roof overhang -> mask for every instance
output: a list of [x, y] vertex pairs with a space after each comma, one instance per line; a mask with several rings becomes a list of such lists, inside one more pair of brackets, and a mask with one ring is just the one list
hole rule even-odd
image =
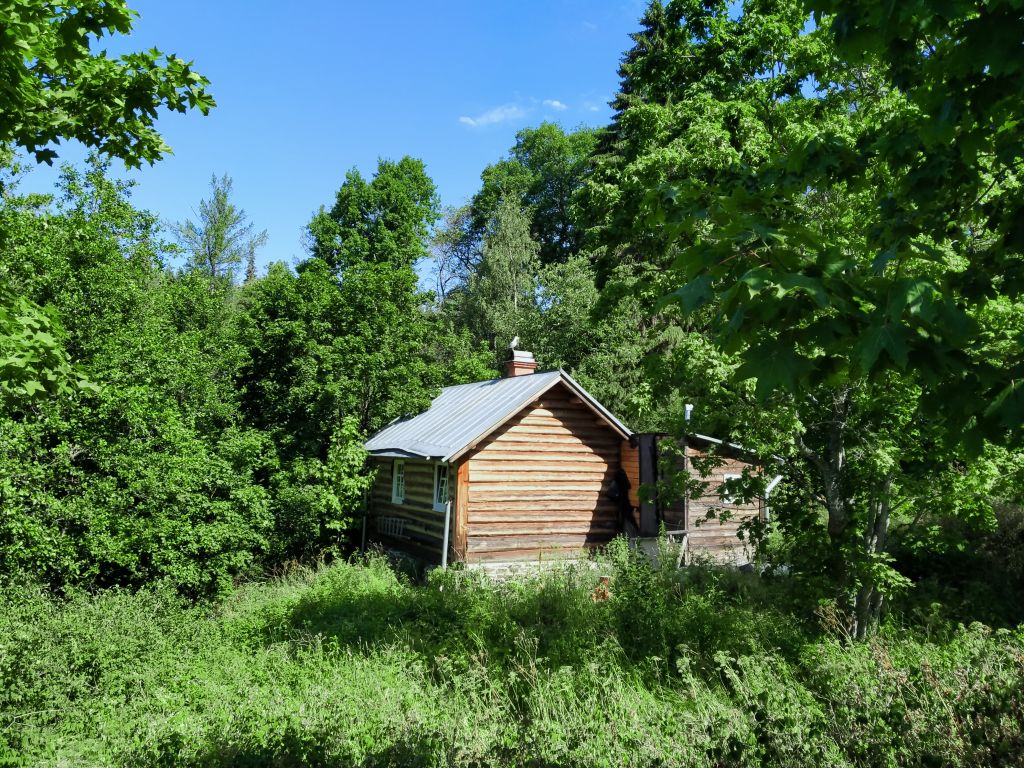
[[[731, 450], [736, 453], [741, 453], [760, 462], [762, 456], [755, 451], [742, 445], [699, 433], [688, 433], [684, 436], [688, 444], [698, 442], [710, 445], [716, 445]], [[675, 435], [665, 432], [648, 432], [643, 434], [653, 435], [659, 438], [667, 438], [678, 439]], [[768, 457], [777, 464], [786, 464], [786, 460], [780, 456], [772, 454]]]
[[388, 458], [423, 460], [428, 460], [433, 457], [428, 455], [407, 451], [395, 449], [382, 449], [374, 451], [368, 451], [368, 455], [373, 457]]

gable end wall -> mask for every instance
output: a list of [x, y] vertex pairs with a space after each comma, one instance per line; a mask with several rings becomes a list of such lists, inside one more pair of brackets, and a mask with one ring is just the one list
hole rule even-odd
[[466, 555], [468, 562], [526, 560], [578, 555], [583, 548], [608, 543], [618, 530], [618, 510], [609, 494], [620, 463], [621, 437], [601, 418], [564, 386], [556, 386], [518, 413], [469, 454], [466, 541]]

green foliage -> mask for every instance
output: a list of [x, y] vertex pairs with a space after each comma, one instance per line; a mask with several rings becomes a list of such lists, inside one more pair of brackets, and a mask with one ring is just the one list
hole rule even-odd
[[201, 271], [213, 279], [220, 277], [231, 279], [234, 269], [240, 266], [245, 259], [248, 263], [250, 271], [254, 269], [255, 251], [267, 242], [267, 230], [255, 234], [253, 223], [248, 221], [245, 211], [236, 207], [230, 200], [233, 182], [226, 174], [218, 179], [215, 174], [211, 179], [212, 199], [200, 201], [198, 214], [199, 222], [187, 221], [173, 225], [173, 229], [180, 243], [188, 254], [188, 268]]
[[[330, 211], [323, 209], [311, 220], [309, 231], [312, 257], [299, 264], [295, 273], [282, 264], [272, 265], [264, 278], [247, 283], [242, 292], [238, 337], [245, 352], [238, 369], [241, 411], [247, 421], [269, 437], [275, 449], [265, 470], [273, 498], [274, 530], [270, 556], [275, 560], [312, 556], [336, 543], [361, 505], [372, 478], [363, 471], [362, 438], [395, 419], [425, 409], [445, 376], [436, 362], [460, 346], [440, 330], [426, 306], [430, 296], [419, 293], [414, 265], [426, 252], [428, 231], [437, 214], [435, 190], [420, 161], [405, 158], [398, 162], [380, 161], [376, 176], [368, 183], [355, 171], [349, 172]], [[468, 371], [477, 370], [469, 359]]]
[[535, 128], [526, 128], [517, 133], [515, 145], [510, 150], [509, 157], [487, 167], [481, 174], [482, 186], [471, 203], [472, 226], [479, 235], [489, 230], [503, 200], [510, 199], [520, 204], [529, 215], [532, 236], [540, 246], [539, 257], [544, 264], [562, 262], [580, 251], [585, 233], [579, 222], [573, 199], [589, 171], [591, 155], [596, 144], [596, 132], [590, 129], [581, 129], [568, 133], [556, 124], [543, 123]]
[[269, 493], [258, 483], [259, 461], [241, 447], [254, 442], [254, 435], [239, 424], [231, 377], [239, 359], [223, 290], [193, 275], [177, 278], [164, 272], [156, 220], [130, 206], [127, 186], [108, 181], [100, 164], [82, 173], [64, 170], [61, 196], [54, 202], [8, 196], [0, 210], [3, 236], [0, 265], [20, 294], [50, 306], [56, 315], [78, 319], [63, 335], [62, 343], [91, 381], [99, 385], [77, 398], [48, 399], [6, 410], [0, 423], [0, 458], [4, 479], [0, 487], [0, 569], [7, 578], [27, 574], [56, 586], [143, 584], [167, 578], [183, 592], [195, 596], [227, 592], [236, 576], [254, 571], [267, 550], [271, 524]]
[[[589, 213], [606, 294], [613, 300], [623, 293], [622, 268], [634, 264], [639, 281], [625, 290], [651, 299], [654, 323], [678, 311], [680, 324], [712, 341], [718, 370], [730, 383], [717, 394], [738, 407], [724, 411], [718, 433], [742, 429], [741, 443], [765, 454], [778, 451], [806, 464], [812, 511], [781, 508], [786, 533], [819, 541], [822, 525], [830, 550], [820, 564], [834, 579], [860, 632], [876, 621], [885, 594], [906, 585], [885, 552], [889, 519], [913, 519], [929, 512], [939, 483], [962, 475], [967, 457], [982, 454], [983, 440], [1014, 445], [1021, 324], [1012, 264], [1020, 258], [998, 213], [1018, 195], [1010, 149], [999, 155], [989, 134], [970, 160], [945, 161], [933, 125], [960, 121], [957, 67], [970, 55], [945, 38], [935, 51], [914, 20], [919, 13], [952, 36], [971, 34], [966, 5], [932, 17], [914, 5], [892, 18], [870, 5], [832, 4], [813, 24], [805, 3], [693, 3], [652, 3], [620, 71], [622, 83], [614, 124], [604, 135], [593, 173], [579, 200]], [[659, 349], [655, 391], [668, 392], [677, 381], [700, 392], [685, 356], [701, 344], [679, 335]], [[952, 509], [982, 525], [992, 520], [992, 496], [982, 492], [973, 504], [952, 503]], [[950, 86], [949, 115], [927, 101]], [[883, 39], [894, 48], [895, 66], [874, 57]], [[995, 125], [1017, 92], [1012, 90], [989, 115]], [[867, 56], [857, 50], [859, 35], [877, 35]], [[955, 190], [956, 208], [937, 189]], [[919, 73], [935, 87], [918, 86]]]
[[[218, 606], [190, 607], [165, 588], [71, 596], [59, 602], [31, 587], [6, 586], [0, 594], [0, 754], [7, 762], [149, 765], [541, 765], [931, 766], [1016, 765], [1023, 756], [1024, 637], [1021, 632], [949, 627], [947, 636], [932, 637], [913, 629], [852, 646], [832, 636], [828, 610], [817, 619], [785, 607], [807, 599], [789, 584], [731, 571], [656, 569], [623, 546], [595, 569], [567, 567], [494, 585], [476, 572], [434, 571], [424, 586], [411, 585], [379, 558], [291, 572], [280, 579], [244, 587]], [[593, 600], [602, 573], [608, 577], [609, 600]], [[654, 628], [653, 639], [636, 627]]]
[[[81, 392], [96, 392], [96, 385], [86, 379], [82, 371], [75, 366], [65, 346], [66, 339], [53, 307], [43, 307], [17, 291], [20, 275], [15, 263], [0, 266], [0, 413], [18, 411], [55, 396], [73, 396]], [[33, 232], [20, 215], [19, 205], [6, 205], [0, 211], [2, 218], [0, 244], [7, 248], [23, 245]], [[0, 165], [5, 176], [10, 175], [12, 181], [0, 183], [9, 188], [22, 170], [14, 161], [12, 151], [0, 148]], [[38, 197], [31, 202], [25, 201], [25, 208], [41, 204], [42, 199]], [[8, 192], [8, 204], [12, 198]]]
[[[688, 311], [713, 302], [720, 344], [744, 357], [741, 375], [758, 378], [758, 393], [795, 392], [848, 380], [883, 380], [895, 371], [910, 378], [922, 388], [922, 408], [946, 430], [946, 439], [979, 452], [982, 439], [1006, 442], [1020, 424], [1019, 354], [1021, 327], [986, 328], [989, 305], [1008, 307], [1019, 300], [1020, 247], [1017, 231], [1021, 201], [1016, 169], [1022, 148], [1013, 105], [1022, 103], [1020, 87], [1000, 85], [1016, 71], [998, 43], [991, 50], [979, 42], [1004, 13], [962, 5], [935, 16], [912, 3], [892, 17], [873, 4], [809, 3], [836, 16], [819, 15], [817, 27], [808, 26], [803, 6], [792, 4], [770, 11], [755, 8], [733, 20], [724, 7], [693, 13], [671, 3], [668, 16], [682, 19], [692, 38], [678, 32], [673, 47], [686, 52], [687, 70], [673, 81], [686, 100], [663, 108], [680, 118], [664, 125], [673, 135], [716, 135], [719, 141], [699, 158], [702, 172], [685, 174], [661, 161], [662, 177], [647, 176], [650, 199], [627, 212], [646, 207], [664, 238], [679, 249], [674, 269], [681, 285], [673, 296]], [[719, 56], [722, 47], [751, 52], [744, 71], [767, 73], [751, 80]], [[636, 122], [628, 109], [619, 121], [649, 142], [652, 122]], [[703, 116], [689, 111], [710, 96], [720, 105]], [[710, 24], [720, 45], [705, 46], [701, 33]], [[768, 28], [774, 29], [775, 44], [762, 45]]]
[[[963, 315], [974, 321], [994, 304], [1004, 307], [1020, 301], [1024, 240], [1021, 227], [1022, 195], [1018, 169], [1024, 154], [1024, 136], [1017, 118], [1024, 100], [1014, 39], [1021, 29], [1019, 11], [1012, 3], [983, 7], [957, 3], [937, 15], [912, 2], [891, 16], [883, 16], [868, 4], [857, 3], [833, 10], [826, 4], [811, 3], [817, 13], [825, 9], [840, 54], [857, 64], [865, 55], [877, 60], [885, 81], [904, 95], [910, 108], [880, 117], [871, 127], [871, 137], [878, 149], [877, 161], [891, 174], [893, 185], [883, 197], [877, 189], [867, 189], [877, 210], [872, 218], [871, 247], [887, 261], [908, 259], [918, 252], [935, 261], [940, 253], [958, 256], [960, 269], [949, 270], [935, 279], [950, 310], [932, 320], [952, 340]], [[946, 415], [953, 427], [969, 427], [969, 438], [1018, 441], [1024, 406], [1019, 381], [1021, 368], [1021, 325], [1007, 331], [998, 360], [985, 359], [992, 354], [990, 333], [972, 334], [965, 346], [970, 356], [965, 365], [955, 367], [938, 387], [934, 405], [956, 399], [959, 406]], [[841, 177], [856, 177], [857, 170], [844, 168]], [[932, 343], [941, 350], [945, 339], [937, 334]]]
[[437, 362], [443, 372], [445, 386], [476, 382], [494, 378], [500, 374], [495, 367], [495, 355], [485, 342], [475, 342], [468, 329], [463, 328], [457, 331], [445, 322], [447, 318], [442, 314], [437, 320], [434, 330], [433, 342], [430, 346], [429, 358]]
[[290, 449], [323, 454], [331, 432], [342, 417], [352, 417], [364, 433], [375, 431], [395, 418], [422, 410], [429, 402], [442, 376], [426, 355], [430, 329], [429, 319], [420, 306], [414, 271], [374, 263], [352, 266], [340, 284], [323, 261], [311, 259], [294, 275], [282, 265], [272, 265], [267, 277], [253, 285], [246, 298], [245, 337], [249, 357], [241, 373], [246, 392], [244, 404], [253, 422], [268, 430], [284, 429], [283, 442]]
[[537, 311], [524, 336], [525, 344], [534, 351], [541, 368], [562, 368], [568, 371], [594, 396], [635, 430], [653, 429], [661, 431], [669, 420], [670, 403], [661, 402], [656, 413], [651, 378], [645, 364], [645, 356], [662, 341], [661, 329], [650, 327], [646, 310], [634, 296], [622, 296], [611, 310], [602, 300], [594, 267], [586, 254], [569, 257], [566, 262], [543, 266], [537, 277]]
[[98, 387], [86, 379], [73, 365], [60, 340], [60, 332], [54, 323], [54, 318], [42, 308], [22, 296], [18, 296], [6, 285], [0, 284], [0, 408], [7, 409], [22, 407], [29, 403], [56, 395], [68, 395], [83, 391], [96, 392]]
[[370, 433], [396, 418], [425, 408], [440, 376], [429, 364], [424, 354], [430, 329], [423, 307], [427, 297], [419, 293], [414, 265], [427, 254], [429, 229], [438, 216], [436, 191], [421, 162], [407, 157], [397, 162], [381, 160], [374, 179], [367, 184], [356, 171], [349, 172], [331, 211], [320, 210], [308, 227], [313, 258], [299, 267], [300, 283], [308, 279], [306, 295], [320, 306], [298, 317], [307, 317], [319, 333], [327, 332], [324, 342], [332, 346], [333, 369], [345, 391], [339, 394], [338, 411], [356, 418], [361, 429]]
[[[89, 148], [137, 167], [144, 161], [151, 164], [170, 151], [153, 125], [159, 108], [183, 112], [197, 107], [204, 115], [216, 104], [206, 90], [209, 80], [191, 69], [191, 63], [154, 49], [111, 58], [105, 52], [92, 53], [90, 44], [106, 35], [130, 33], [135, 15], [122, 0], [88, 0], [65, 5], [6, 0], [0, 4], [0, 162], [6, 167], [11, 161], [8, 146], [24, 149], [38, 161], [51, 163], [58, 153], [52, 147], [64, 140], [76, 139]], [[22, 405], [44, 396], [96, 390], [76, 369], [56, 338], [52, 317], [28, 298], [13, 291], [7, 273], [0, 271], [0, 406]]]
[[[923, 640], [885, 638], [851, 653], [818, 637], [805, 607], [817, 602], [836, 635], [864, 635], [890, 607], [899, 617], [971, 620], [970, 598], [980, 597], [979, 614], [1010, 627], [1020, 614], [1003, 608], [1021, 577], [1014, 513], [1024, 495], [1020, 442], [1022, 361], [1019, 9], [1011, 5], [928, 7], [790, 0], [767, 3], [651, 2], [622, 62], [614, 123], [601, 133], [546, 124], [520, 131], [508, 156], [487, 168], [471, 204], [450, 212], [442, 227], [436, 188], [418, 159], [381, 160], [372, 179], [350, 170], [335, 197], [308, 225], [310, 259], [255, 277], [254, 253], [264, 239], [230, 201], [231, 179], [213, 177], [212, 196], [177, 232], [191, 262], [175, 275], [157, 218], [131, 206], [128, 186], [106, 180], [102, 163], [64, 172], [57, 197], [16, 196], [6, 183], [0, 211], [0, 577], [37, 580], [70, 595], [73, 612], [132, 598], [75, 596], [77, 587], [166, 585], [191, 597], [221, 594], [257, 570], [341, 549], [370, 485], [361, 444], [367, 433], [426, 407], [439, 386], [489, 378], [516, 334], [544, 368], [564, 367], [635, 429], [704, 431], [786, 459], [761, 559], [795, 574], [785, 589], [708, 569], [660, 570], [618, 542], [606, 562], [613, 599], [595, 601], [587, 571], [490, 588], [474, 575], [437, 574], [425, 590], [394, 579], [380, 562], [326, 570], [302, 596], [279, 600], [244, 631], [230, 621], [190, 648], [201, 655], [230, 642], [218, 659], [236, 671], [266, 645], [283, 654], [245, 679], [269, 698], [214, 717], [133, 732], [114, 758], [90, 741], [99, 761], [430, 763], [935, 764], [936, 733], [953, 728], [951, 762], [1017, 758], [1020, 733], [1013, 731], [1016, 637], [944, 627], [940, 650]], [[112, 59], [89, 50], [104, 34], [130, 31], [132, 13], [120, 2], [53, 7], [10, 2], [0, 9], [2, 141], [51, 161], [53, 142], [74, 137], [133, 166], [168, 151], [152, 127], [157, 108], [209, 110], [206, 81], [181, 60], [155, 51]], [[957, 660], [937, 677], [907, 678], [945, 652], [983, 668], [988, 682], [940, 712], [964, 673]], [[382, 676], [407, 698], [387, 705], [303, 680], [313, 670], [343, 689]], [[322, 708], [311, 726], [300, 708], [279, 709], [265, 680], [280, 672], [292, 704], [315, 693]], [[419, 291], [417, 265], [437, 256], [438, 296]], [[143, 591], [139, 604], [172, 616], [171, 597]], [[450, 711], [486, 712], [471, 739]], [[57, 609], [24, 591], [9, 593], [56, 622]], [[332, 727], [338, 717], [360, 723], [352, 739]], [[396, 738], [387, 717], [417, 723]], [[736, 489], [747, 494], [765, 479], [751, 474]], [[226, 279], [247, 258], [245, 285]], [[958, 607], [930, 611], [932, 593]], [[694, 423], [682, 422], [683, 404], [697, 404]], [[899, 546], [886, 549], [891, 519]], [[777, 601], [804, 605], [794, 617]], [[39, 712], [58, 690], [38, 694]]]
[[979, 621], [994, 627], [1012, 627], [1024, 622], [1024, 604], [1017, 598], [1024, 586], [1024, 510], [1018, 505], [1001, 504], [997, 507], [995, 524], [991, 529], [979, 530], [949, 516], [928, 519], [927, 524], [903, 527], [894, 531], [893, 553], [897, 568], [913, 580], [915, 586], [898, 607], [897, 613], [904, 621], [921, 623], [940, 633], [947, 623]]
[[340, 540], [340, 534], [347, 530], [355, 516], [363, 507], [374, 477], [365, 472], [366, 452], [363, 448], [361, 434], [352, 418], [344, 419], [330, 439], [326, 460], [299, 455], [277, 471], [273, 477], [275, 518], [271, 554], [274, 559], [315, 556]]
[[191, 64], [172, 54], [166, 55], [155, 49], [111, 58], [103, 51], [94, 54], [90, 46], [107, 35], [129, 34], [136, 14], [121, 0], [84, 0], [66, 5], [8, 0], [0, 4], [0, 25], [3, 40], [0, 50], [0, 113], [5, 116], [0, 128], [0, 144], [12, 143], [27, 150], [39, 161], [51, 162], [57, 155], [51, 145], [74, 138], [89, 147], [133, 166], [155, 162], [170, 150], [153, 126], [159, 108], [180, 112], [198, 108], [204, 115], [216, 104], [206, 90], [208, 80], [191, 69]]
[[390, 265], [399, 269], [413, 267], [418, 260], [428, 255], [429, 230], [439, 216], [439, 204], [435, 187], [421, 160], [405, 157], [397, 162], [386, 160], [379, 161], [375, 177], [368, 183], [355, 168], [348, 172], [331, 209], [321, 208], [309, 224], [309, 244], [311, 255], [343, 273], [349, 266], [367, 262]]
[[530, 234], [529, 216], [512, 198], [500, 201], [485, 237], [481, 261], [466, 287], [465, 320], [479, 338], [486, 340], [495, 354], [498, 366], [504, 361], [510, 341], [532, 323], [536, 307], [536, 276], [540, 265], [538, 257], [539, 247]]

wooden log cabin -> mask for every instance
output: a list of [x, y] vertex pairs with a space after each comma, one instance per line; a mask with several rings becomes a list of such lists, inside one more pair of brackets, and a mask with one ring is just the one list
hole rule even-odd
[[[768, 521], [768, 496], [781, 479], [780, 475], [768, 476], [764, 495], [748, 499], [742, 498], [734, 488], [745, 475], [760, 476], [765, 470], [746, 448], [705, 435], [691, 434], [682, 440], [663, 433], [643, 433], [635, 436], [629, 445], [623, 447], [623, 460], [630, 473], [630, 491], [631, 521], [641, 537], [655, 536], [662, 526], [671, 534], [684, 536], [690, 553], [708, 555], [717, 561], [738, 564], [748, 562], [753, 554], [742, 534], [743, 528], [753, 520]], [[645, 485], [654, 487], [681, 474], [688, 475], [695, 485], [695, 495], [677, 494], [663, 500], [655, 493], [642, 494], [637, 490]]]
[[[366, 521], [367, 540], [414, 555], [427, 563], [506, 563], [572, 557], [608, 542], [626, 529], [656, 536], [661, 520], [675, 527], [671, 508], [640, 501], [639, 486], [656, 478], [648, 436], [636, 436], [564, 371], [535, 372], [536, 364], [529, 352], [515, 351], [503, 378], [444, 388], [426, 412], [390, 424], [366, 442], [371, 467], [376, 470]], [[707, 546], [736, 538], [734, 530], [717, 537], [705, 536]]]

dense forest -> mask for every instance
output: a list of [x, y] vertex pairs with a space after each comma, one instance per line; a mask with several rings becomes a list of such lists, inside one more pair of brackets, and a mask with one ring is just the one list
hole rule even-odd
[[[181, 59], [152, 51], [117, 60], [92, 54], [89, 35], [130, 32], [132, 15], [122, 3], [0, 3], [0, 70], [12, 85], [0, 89], [0, 421], [0, 765], [36, 753], [44, 764], [396, 764], [1019, 765], [1024, 759], [1024, 447], [1024, 191], [1024, 82], [1020, 4], [887, 4], [862, 0], [779, 0], [741, 3], [652, 0], [622, 57], [612, 123], [597, 129], [544, 123], [520, 131], [506, 154], [481, 171], [478, 191], [462, 205], [445, 208], [421, 159], [382, 159], [371, 176], [350, 169], [308, 223], [303, 259], [256, 268], [266, 234], [236, 204], [230, 176], [213, 176], [189, 221], [169, 222], [132, 204], [131, 185], [111, 178], [110, 162], [155, 162], [166, 150], [153, 122], [158, 110], [211, 110], [210, 84]], [[474, 575], [438, 574], [418, 587], [377, 559], [349, 562], [369, 483], [362, 441], [391, 420], [423, 410], [443, 386], [495, 377], [515, 335], [545, 369], [564, 368], [634, 430], [705, 433], [740, 443], [783, 468], [770, 521], [743, 532], [757, 545], [761, 575], [652, 565], [617, 541], [598, 561], [611, 576], [611, 600], [596, 600], [587, 569], [495, 586]], [[18, 181], [73, 137], [96, 152], [85, 167], [64, 166], [53, 194], [21, 194]], [[146, 695], [195, 698], [179, 719]], [[753, 497], [765, 481], [751, 474], [736, 492]], [[88, 739], [93, 728], [110, 729], [113, 748]], [[385, 707], [375, 697], [379, 685], [393, 687]], [[406, 724], [391, 734], [381, 711]]]

